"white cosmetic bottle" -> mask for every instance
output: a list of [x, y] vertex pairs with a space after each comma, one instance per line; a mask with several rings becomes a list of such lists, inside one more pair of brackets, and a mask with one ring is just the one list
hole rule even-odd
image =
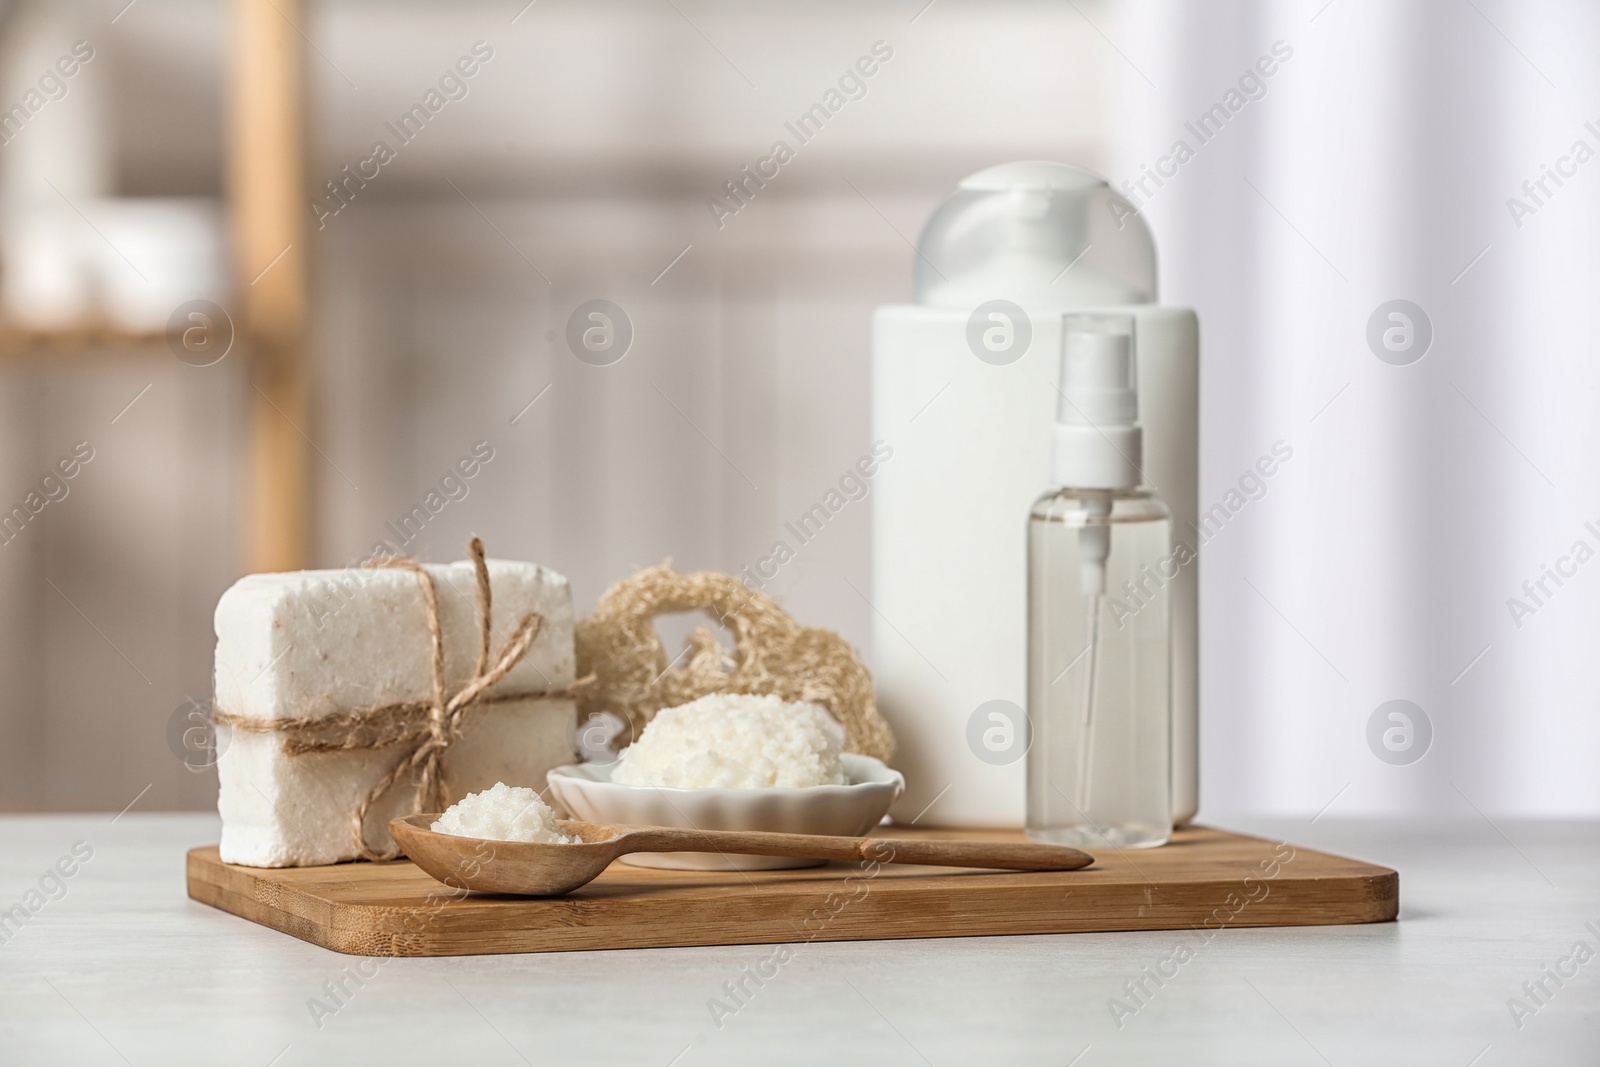
[[[914, 263], [916, 304], [879, 307], [873, 322], [873, 434], [895, 448], [874, 479], [872, 623], [874, 673], [879, 704], [900, 738], [896, 763], [907, 777], [907, 791], [892, 813], [898, 819], [957, 826], [1021, 825], [1025, 818], [1027, 631], [1027, 544], [1021, 526], [1042, 485], [1052, 484], [1052, 442], [1059, 397], [1063, 315], [1088, 312], [1125, 315], [1137, 336], [1138, 403], [1144, 430], [1143, 483], [1157, 492], [1171, 511], [1173, 544], [1198, 549], [1198, 324], [1192, 310], [1157, 305], [1155, 245], [1142, 217], [1100, 177], [1064, 163], [1024, 162], [995, 166], [964, 179], [923, 227]], [[1173, 817], [1181, 825], [1197, 806], [1197, 565], [1191, 557], [1170, 581]], [[1008, 706], [1019, 721], [993, 729]]]

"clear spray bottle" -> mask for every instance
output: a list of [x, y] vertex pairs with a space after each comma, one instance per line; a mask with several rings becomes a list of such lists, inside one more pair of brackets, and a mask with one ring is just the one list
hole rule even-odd
[[1027, 759], [1027, 835], [1037, 840], [1080, 846], [1146, 847], [1166, 843], [1172, 832], [1171, 775], [1170, 586], [1178, 565], [1172, 554], [1169, 510], [1154, 492], [1141, 486], [1142, 432], [1138, 422], [1133, 321], [1125, 315], [1067, 315], [1063, 324], [1061, 394], [1054, 433], [1053, 480], [1057, 485], [1034, 504], [1029, 519], [1028, 710], [1033, 737]]

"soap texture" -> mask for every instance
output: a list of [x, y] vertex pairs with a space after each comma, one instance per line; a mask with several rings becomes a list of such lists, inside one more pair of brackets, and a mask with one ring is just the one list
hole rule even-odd
[[[324, 716], [431, 698], [432, 646], [420, 576], [405, 569], [361, 568], [249, 575], [223, 594], [216, 611], [215, 701], [219, 711], [242, 718], [274, 720]], [[485, 695], [509, 700], [469, 707], [462, 716], [459, 736], [443, 755], [444, 780], [449, 802], [504, 781], [544, 789], [547, 770], [574, 759], [575, 701], [562, 694], [574, 680], [573, 618], [569, 585], [562, 575], [532, 563], [488, 560], [492, 598], [491, 662], [499, 654], [525, 614], [536, 611], [544, 621], [526, 654]], [[367, 793], [407, 756], [414, 745], [289, 755], [280, 734], [217, 726], [222, 860], [263, 868], [325, 864], [359, 857], [351, 817]], [[471, 561], [427, 566], [437, 589], [447, 695], [457, 692], [477, 671], [479, 639], [476, 575]], [[394, 846], [386, 825], [391, 818], [415, 813], [415, 779], [403, 779], [370, 806], [363, 828], [365, 842], [380, 853]]]
[[727, 788], [731, 789], [794, 788], [846, 784], [841, 755], [845, 739], [844, 730], [822, 706], [804, 702], [788, 702], [772, 695], [713, 694], [657, 713], [638, 740], [622, 752], [610, 778], [619, 784], [671, 788]]

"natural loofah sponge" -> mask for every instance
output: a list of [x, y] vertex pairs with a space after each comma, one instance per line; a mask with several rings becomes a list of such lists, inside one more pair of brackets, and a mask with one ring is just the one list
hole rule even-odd
[[[593, 614], [576, 624], [577, 674], [594, 676], [594, 681], [576, 690], [580, 716], [607, 710], [625, 719], [629, 730], [615, 742], [620, 746], [631, 742], [659, 709], [681, 705], [711, 693], [775, 695], [787, 701], [812, 702], [827, 708], [846, 730], [846, 750], [886, 760], [894, 750], [894, 735], [876, 708], [870, 673], [850, 645], [838, 634], [825, 628], [800, 626], [771, 598], [750, 588], [735, 576], [712, 572], [681, 574], [666, 565], [645, 569], [612, 585], [601, 597]], [[732, 632], [735, 648], [731, 661], [709, 626], [698, 627], [685, 639], [690, 653], [685, 661], [672, 666], [653, 625], [655, 615], [701, 610]]]

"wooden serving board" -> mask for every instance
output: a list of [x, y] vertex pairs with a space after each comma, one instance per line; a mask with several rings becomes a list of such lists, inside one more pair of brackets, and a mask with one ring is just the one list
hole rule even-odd
[[[1398, 874], [1387, 868], [1217, 829], [1191, 826], [1162, 848], [1124, 852], [1092, 849], [1097, 863], [1074, 872], [993, 872], [883, 864], [873, 873], [851, 865], [759, 872], [692, 872], [645, 869], [614, 863], [600, 878], [567, 897], [546, 899], [454, 893], [407, 861], [266, 870], [223, 864], [214, 845], [188, 853], [188, 894], [194, 899], [339, 952], [362, 955], [417, 956], [1015, 934], [1364, 923], [1393, 920], [1398, 910]], [[894, 836], [1022, 839], [1015, 831], [925, 830], [895, 827]]]

